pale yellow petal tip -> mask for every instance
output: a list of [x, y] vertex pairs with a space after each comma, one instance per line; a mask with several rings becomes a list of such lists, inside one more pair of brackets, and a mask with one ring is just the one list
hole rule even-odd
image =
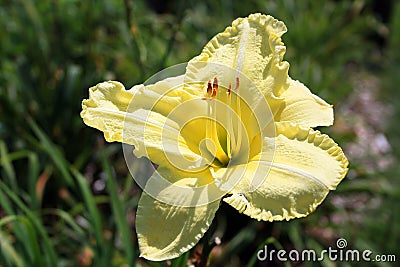
[[[167, 247], [161, 248], [156, 247], [148, 245], [148, 238], [154, 239], [155, 238], [163, 238], [161, 237], [146, 237], [142, 235], [138, 234], [138, 240], [139, 246], [140, 256], [148, 260], [155, 261], [162, 261], [176, 258], [180, 256], [184, 253], [188, 251], [195, 246], [198, 241], [205, 233], [209, 226], [201, 231], [193, 240], [193, 241], [184, 246], [179, 246], [180, 241], [177, 239], [181, 238], [178, 235], [176, 240], [172, 241]], [[160, 232], [159, 235], [161, 235], [164, 233]], [[186, 241], [181, 243], [187, 243]]]
[[124, 89], [124, 85], [120, 82], [119, 81], [115, 81], [109, 80], [110, 81], [105, 81], [97, 84], [89, 89], [90, 91], [103, 90], [113, 90], [116, 88], [119, 90]]
[[312, 143], [316, 146], [324, 150], [333, 158], [339, 163], [338, 175], [331, 184], [327, 185], [329, 190], [335, 190], [337, 186], [345, 177], [348, 171], [348, 166], [349, 162], [340, 146], [332, 139], [327, 135], [323, 134], [319, 131], [289, 122], [282, 122], [280, 123], [276, 123], [276, 133], [277, 135], [281, 134], [291, 139], [296, 139], [302, 141], [307, 140], [308, 143]]
[[82, 110], [80, 115], [86, 125], [97, 129], [104, 132], [104, 137], [108, 142], [119, 141], [121, 140], [122, 131], [121, 130], [123, 126], [123, 117], [115, 114], [121, 111], [125, 112], [129, 104], [132, 97], [132, 94], [126, 91], [122, 83], [115, 81], [106, 81], [89, 88], [89, 98], [82, 101]]
[[136, 217], [136, 231], [138, 239], [140, 254], [141, 257], [154, 261], [159, 261], [176, 258], [193, 248], [204, 235], [209, 228], [214, 218], [216, 212], [219, 207], [219, 201], [215, 201], [206, 205], [194, 207], [186, 207], [172, 206], [154, 199], [143, 192], [139, 202]]
[[104, 96], [104, 93], [109, 92], [115, 90], [119, 91], [125, 89], [123, 84], [117, 81], [106, 81], [104, 82], [98, 83], [98, 84], [89, 88], [89, 98], [95, 98], [97, 97], [96, 92], [101, 92]]
[[223, 200], [230, 205], [239, 211], [239, 212], [259, 221], [266, 221], [270, 222], [275, 221], [281, 221], [285, 220], [288, 221], [293, 219], [305, 217], [314, 212], [319, 205], [323, 202], [327, 195], [328, 195], [329, 191], [327, 191], [321, 199], [316, 200], [310, 204], [307, 208], [303, 209], [303, 211], [299, 211], [294, 208], [292, 208], [289, 210], [282, 208], [280, 214], [274, 214], [267, 208], [269, 207], [263, 208], [256, 207], [250, 202], [245, 206], [243, 206], [243, 202], [240, 201], [237, 196], [232, 195], [232, 196], [224, 198]]
[[333, 106], [314, 94], [302, 83], [300, 81], [294, 80], [289, 77], [288, 78], [289, 87], [280, 95], [284, 100], [284, 107], [276, 116], [276, 121], [286, 121], [312, 128], [319, 126], [329, 126], [333, 124], [334, 120], [334, 115]]
[[213, 38], [209, 42], [204, 48], [201, 56], [199, 57], [202, 59], [197, 61], [207, 61], [208, 57], [203, 54], [210, 55], [219, 47], [218, 37], [226, 38], [238, 35], [236, 34], [242, 30], [242, 24], [248, 21], [250, 28], [260, 28], [264, 30], [270, 42], [270, 45], [274, 52], [282, 56], [282, 57], [278, 57], [281, 59], [286, 50], [286, 48], [281, 40], [281, 36], [287, 31], [286, 25], [282, 22], [269, 15], [265, 15], [260, 13], [254, 13], [256, 14], [251, 14], [247, 17], [243, 18], [238, 18], [233, 21], [231, 26], [227, 27], [224, 32], [218, 34]]
[[108, 81], [104, 82], [101, 82], [94, 86], [89, 88], [89, 99], [84, 99], [82, 102], [82, 111], [80, 114], [83, 119], [87, 108], [93, 108], [98, 107], [101, 105], [100, 101], [103, 100], [103, 101], [108, 99], [105, 96], [109, 94], [109, 92], [114, 91], [121, 91], [125, 89], [122, 83], [121, 83], [117, 81]]
[[[180, 256], [184, 253], [190, 250], [196, 243], [194, 242], [188, 246], [173, 250], [166, 248], [168, 249], [160, 249], [158, 248], [145, 245], [141, 245], [140, 238], [139, 240], [138, 238], [139, 242], [140, 257], [144, 258], [151, 261], [162, 261], [176, 258]], [[162, 235], [162, 233], [159, 234]]]
[[[180, 256], [194, 247], [197, 243], [204, 235], [210, 226], [212, 221], [212, 219], [206, 223], [194, 237], [194, 238], [190, 240], [179, 240], [183, 237], [181, 235], [177, 235], [175, 240], [171, 241], [167, 246], [163, 247], [157, 247], [149, 245], [147, 241], [151, 240], [153, 241], [158, 238], [163, 239], [162, 232], [156, 236], [150, 235], [143, 235], [137, 232], [139, 246], [140, 256], [148, 260], [155, 261], [162, 261], [176, 258]], [[161, 220], [160, 222], [166, 223], [165, 221]], [[181, 245], [185, 243], [187, 245]], [[215, 212], [217, 208], [213, 211]]]
[[269, 15], [265, 15], [260, 13], [254, 13], [256, 14], [251, 14], [247, 17], [243, 18], [238, 18], [232, 22], [232, 25], [226, 28], [222, 34], [226, 36], [234, 35], [240, 30], [240, 25], [244, 23], [245, 21], [249, 22], [251, 28], [257, 28], [259, 27], [264, 29], [266, 34], [269, 36], [270, 45], [274, 48], [273, 51], [278, 54], [281, 55], [280, 59], [282, 59], [283, 55], [286, 51], [286, 48], [284, 44], [281, 39], [282, 35], [287, 32], [287, 28], [284, 22], [280, 21]]
[[249, 14], [248, 19], [250, 21], [252, 21], [258, 24], [267, 26], [269, 31], [270, 32], [275, 34], [278, 36], [282, 36], [286, 31], [287, 33], [287, 28], [285, 24], [281, 21], [280, 21], [269, 15], [267, 15], [259, 13]]
[[139, 257], [141, 257], [151, 261], [162, 261], [175, 258], [180, 256], [180, 254], [178, 253], [166, 253], [161, 250], [157, 249], [157, 248], [145, 246], [140, 244], [140, 239], [138, 239], [139, 241], [139, 247], [140, 253]]

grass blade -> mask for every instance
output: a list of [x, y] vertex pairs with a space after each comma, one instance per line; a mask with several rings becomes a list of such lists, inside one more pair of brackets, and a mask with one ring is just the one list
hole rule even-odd
[[100, 213], [98, 209], [93, 195], [92, 194], [84, 176], [80, 172], [73, 168], [70, 168], [77, 182], [79, 188], [82, 194], [83, 200], [88, 210], [93, 231], [96, 241], [97, 254], [97, 258], [100, 262], [97, 262], [97, 266], [104, 266], [105, 262], [106, 251], [105, 247], [106, 245], [102, 235], [102, 223]]
[[60, 151], [49, 138], [38, 126], [32, 119], [28, 119], [28, 122], [31, 128], [36, 135], [39, 139], [42, 145], [42, 149], [49, 155], [54, 162], [54, 163], [60, 171], [67, 184], [71, 186], [73, 185], [73, 179], [68, 169], [68, 165], [65, 159]]
[[[24, 263], [23, 259], [13, 247], [6, 235], [1, 230], [0, 233], [0, 241], [1, 239], [0, 246], [0, 266], [6, 266], [4, 267], [11, 266], [21, 267], [28, 266]], [[15, 220], [16, 216], [11, 216], [14, 218], [10, 221]], [[0, 228], [2, 224], [0, 221]]]
[[[7, 195], [10, 200], [24, 213], [26, 217], [34, 227], [39, 234], [41, 238], [41, 243], [43, 246], [45, 253], [40, 257], [46, 257], [47, 265], [52, 266], [56, 266], [58, 259], [50, 239], [47, 235], [44, 226], [41, 221], [20, 199], [7, 185], [0, 180], [0, 200], [5, 200], [5, 195]], [[1, 204], [10, 215], [14, 213], [11, 208], [6, 206], [3, 201], [1, 201]], [[20, 240], [24, 240], [23, 235], [20, 234]], [[22, 233], [24, 231], [19, 228], [18, 231]]]
[[4, 141], [0, 140], [0, 166], [2, 166], [5, 173], [5, 177], [7, 177], [8, 182], [13, 190], [18, 193], [18, 187], [16, 179], [16, 177], [12, 164], [11, 165], [12, 160], [9, 155], [6, 145]]
[[41, 204], [41, 196], [38, 196], [37, 192], [36, 191], [37, 182], [39, 178], [40, 167], [38, 157], [35, 153], [30, 153], [27, 155], [28, 159], [28, 170], [27, 174], [28, 186], [28, 191], [30, 198], [30, 205], [32, 210], [36, 210], [40, 208]]
[[108, 191], [110, 195], [111, 206], [113, 212], [123, 245], [124, 250], [126, 254], [128, 260], [129, 266], [134, 266], [134, 249], [132, 241], [132, 232], [129, 226], [125, 215], [126, 213], [126, 206], [121, 200], [118, 196], [116, 183], [112, 174], [111, 167], [107, 160], [107, 159], [104, 153], [101, 153], [101, 158], [103, 167], [107, 176], [106, 182]]

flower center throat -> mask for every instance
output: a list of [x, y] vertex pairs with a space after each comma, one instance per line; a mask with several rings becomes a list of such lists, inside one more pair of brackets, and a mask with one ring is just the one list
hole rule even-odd
[[[243, 127], [241, 113], [241, 100], [238, 94], [240, 83], [239, 77], [236, 77], [235, 86], [232, 90], [232, 85], [230, 82], [227, 88], [219, 86], [218, 78], [214, 77], [213, 82], [208, 81], [206, 89], [207, 97], [201, 98], [207, 102], [207, 116], [205, 146], [208, 153], [213, 159], [210, 165], [221, 166], [227, 166], [229, 162], [235, 158], [235, 154], [239, 152], [242, 140], [242, 135]], [[225, 91], [220, 90], [222, 87]]]

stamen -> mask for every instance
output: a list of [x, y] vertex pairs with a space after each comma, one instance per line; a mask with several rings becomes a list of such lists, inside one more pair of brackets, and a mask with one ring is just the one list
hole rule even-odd
[[215, 77], [213, 82], [212, 93], [211, 97], [214, 98], [216, 95], [218, 91], [218, 81], [217, 77]]
[[[233, 108], [234, 111], [230, 110], [228, 111], [229, 113], [227, 116], [227, 153], [230, 159], [233, 157], [232, 153], [240, 148], [242, 135], [241, 114], [240, 98], [237, 91], [238, 91], [240, 85], [240, 81], [239, 77], [236, 77], [236, 82], [234, 90], [234, 94], [231, 96], [232, 89], [232, 85], [230, 83], [227, 90], [227, 100], [226, 100], [228, 107]], [[232, 106], [232, 96], [234, 102], [236, 102], [236, 109], [234, 108]], [[236, 112], [236, 114], [232, 114], [232, 112]], [[236, 120], [233, 119], [235, 116]]]
[[238, 119], [236, 127], [236, 134], [237, 132], [236, 140], [233, 140], [233, 145], [232, 143], [233, 149], [233, 151], [238, 151], [239, 148], [240, 150], [242, 138], [242, 127], [241, 120], [242, 122], [241, 113], [241, 103], [240, 105], [241, 100], [239, 95], [238, 92], [240, 81], [239, 77], [236, 77], [236, 83], [234, 91], [236, 91], [234, 95], [235, 95], [236, 107], [236, 115]]
[[209, 79], [207, 86], [207, 91], [206, 89], [207, 96], [200, 99], [205, 100], [211, 100], [213, 95], [213, 88], [210, 80]]
[[213, 81], [213, 84], [211, 84], [211, 81], [208, 81], [207, 88], [207, 97], [203, 97], [202, 100], [210, 100], [216, 97], [218, 90], [218, 80], [216, 76]]
[[227, 126], [227, 136], [226, 140], [227, 144], [227, 153], [229, 158], [232, 158], [231, 152], [232, 150], [232, 140], [234, 140], [235, 139], [234, 134], [232, 122], [232, 110], [230, 109], [231, 107], [231, 90], [232, 86], [230, 82], [226, 93], [227, 95], [226, 104], [227, 102], [227, 112], [228, 114], [226, 115], [227, 123], [226, 128]]
[[[231, 90], [232, 86], [230, 82], [226, 93], [228, 95], [232, 94], [231, 93]], [[230, 103], [229, 104], [230, 106]]]
[[236, 85], [234, 90], [238, 90], [240, 85], [240, 81], [239, 77], [236, 77]]
[[[217, 109], [216, 111], [217, 103], [214, 101], [207, 101], [208, 108], [207, 112], [207, 116], [208, 120], [206, 126], [206, 147], [208, 151], [212, 154], [216, 160], [220, 162], [219, 164], [225, 164], [230, 160], [226, 154], [220, 144], [217, 131]], [[214, 82], [211, 89], [211, 82], [208, 83], [207, 92], [210, 92], [208, 100], [212, 100], [216, 96], [218, 88], [218, 82], [217, 78], [214, 78]]]
[[208, 97], [209, 96], [213, 95], [212, 94], [212, 90], [213, 90], [211, 85], [211, 81], [208, 81], [207, 90]]
[[[232, 84], [230, 82], [226, 91], [226, 102], [227, 106], [226, 113], [226, 147], [222, 147], [218, 136], [217, 115], [217, 104], [215, 101], [211, 101], [217, 96], [219, 86], [217, 77], [215, 77], [212, 83], [208, 80], [207, 87], [207, 96], [201, 99], [207, 100], [208, 112], [208, 121], [206, 125], [206, 147], [209, 152], [214, 155], [217, 162], [224, 164], [234, 157], [233, 153], [239, 152], [240, 148], [242, 135], [241, 110], [241, 100], [238, 92], [240, 85], [240, 81], [239, 77], [235, 77], [235, 87], [232, 89]], [[232, 90], [235, 92], [232, 95]], [[214, 164], [217, 164], [214, 160]]]

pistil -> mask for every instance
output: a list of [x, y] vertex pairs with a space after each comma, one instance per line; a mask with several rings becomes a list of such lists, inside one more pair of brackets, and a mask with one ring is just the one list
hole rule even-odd
[[240, 87], [240, 82], [239, 77], [236, 77], [236, 85], [234, 91], [235, 91], [236, 109], [236, 115], [238, 119], [237, 122], [236, 128], [237, 132], [237, 136], [235, 144], [235, 150], [233, 151], [239, 151], [240, 146], [241, 148], [242, 136], [242, 126], [241, 121], [242, 123], [241, 110], [241, 101], [240, 97], [238, 93], [239, 85]]
[[217, 102], [213, 101], [217, 94], [218, 90], [218, 79], [215, 77], [212, 86], [210, 81], [208, 82], [207, 89], [208, 98], [206, 98], [208, 107], [207, 121], [206, 130], [206, 146], [207, 150], [211, 152], [214, 156], [216, 160], [218, 160], [221, 165], [225, 165], [229, 162], [229, 158], [226, 154], [219, 141], [217, 130], [217, 116], [216, 103]]

